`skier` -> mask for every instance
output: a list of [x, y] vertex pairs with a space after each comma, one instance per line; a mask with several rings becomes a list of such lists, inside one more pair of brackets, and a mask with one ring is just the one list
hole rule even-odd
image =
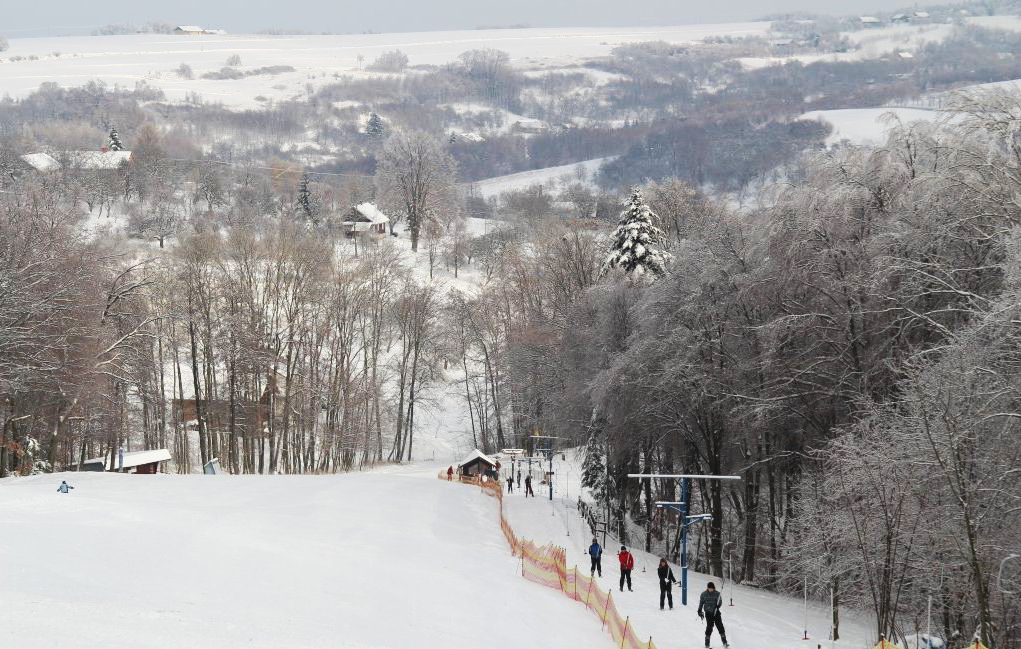
[[597, 571], [601, 578], [601, 561], [602, 549], [596, 538], [592, 538], [592, 544], [588, 550], [591, 560], [591, 576], [594, 576]]
[[525, 480], [526, 494], [525, 492], [526, 497], [530, 496], [535, 497], [532, 487], [532, 479], [530, 474], [526, 476]]
[[521, 485], [521, 472], [522, 471], [518, 470], [517, 475], [517, 486], [520, 491]]
[[710, 647], [710, 639], [714, 625], [719, 633], [724, 647], [729, 647], [721, 617], [722, 595], [715, 590], [715, 586], [713, 582], [708, 582], [706, 591], [701, 594], [699, 604], [698, 615], [706, 621], [706, 625], [705, 647]]
[[664, 598], [669, 604], [669, 608], [673, 610], [672, 597], [672, 584], [677, 582], [670, 567], [665, 558], [661, 558], [657, 571], [659, 579], [660, 591], [660, 609], [664, 610]]
[[512, 473], [508, 476], [507, 483], [507, 490], [508, 494], [513, 493], [514, 481], [513, 477], [513, 473]]
[[67, 484], [66, 481], [62, 481], [61, 485], [58, 488], [58, 492], [63, 493], [69, 493], [69, 490], [73, 489], [74, 487]]
[[447, 477], [448, 481], [452, 481], [452, 479], [454, 471], [452, 466], [449, 466], [447, 472]]
[[629, 592], [633, 592], [632, 590], [631, 573], [634, 566], [634, 559], [631, 553], [627, 551], [625, 546], [621, 546], [621, 550], [618, 555], [618, 559], [620, 564], [620, 590], [623, 592], [625, 581], [626, 581]]

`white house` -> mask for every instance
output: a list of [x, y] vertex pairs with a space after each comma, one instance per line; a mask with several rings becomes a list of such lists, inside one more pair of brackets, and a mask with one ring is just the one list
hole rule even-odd
[[347, 236], [352, 237], [362, 232], [377, 236], [385, 236], [387, 226], [390, 222], [389, 217], [374, 204], [366, 202], [351, 208], [342, 224]]
[[183, 25], [181, 26], [177, 26], [174, 30], [174, 34], [181, 35], [203, 35], [206, 31], [202, 27], [191, 25]]

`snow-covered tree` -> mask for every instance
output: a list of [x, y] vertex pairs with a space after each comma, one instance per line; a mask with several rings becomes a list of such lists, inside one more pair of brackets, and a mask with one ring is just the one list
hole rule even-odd
[[375, 137], [380, 137], [384, 135], [385, 131], [385, 126], [381, 117], [376, 113], [372, 111], [366, 125], [366, 134]]
[[119, 134], [115, 127], [112, 127], [109, 136], [109, 141], [108, 145], [110, 150], [115, 151], [120, 151], [124, 148], [119, 136]]
[[297, 201], [297, 205], [299, 212], [299, 216], [312, 223], [316, 223], [320, 214], [322, 205], [321, 197], [310, 187], [311, 181], [307, 173], [302, 176], [299, 186]]
[[607, 499], [608, 485], [608, 478], [606, 466], [606, 450], [604, 436], [601, 426], [592, 423], [589, 428], [589, 436], [586, 446], [582, 469], [582, 486], [588, 489], [597, 502], [603, 502]]
[[666, 271], [666, 264], [673, 258], [668, 253], [659, 249], [659, 245], [663, 238], [663, 233], [655, 224], [658, 218], [645, 202], [640, 190], [635, 188], [621, 214], [609, 247], [609, 253], [603, 265], [603, 273], [607, 272], [614, 268], [619, 268], [629, 274], [663, 276]]

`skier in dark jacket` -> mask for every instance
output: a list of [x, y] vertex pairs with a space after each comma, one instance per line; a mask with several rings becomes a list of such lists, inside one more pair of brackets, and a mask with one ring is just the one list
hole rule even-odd
[[73, 489], [74, 487], [67, 484], [66, 481], [62, 481], [61, 485], [58, 488], [58, 492], [63, 493], [69, 493], [69, 490]]
[[672, 600], [672, 584], [677, 582], [670, 567], [665, 558], [661, 558], [657, 571], [659, 580], [660, 590], [660, 609], [664, 610], [664, 600], [666, 599], [669, 604], [671, 611], [673, 607]]
[[526, 488], [525, 496], [528, 497], [528, 496], [535, 497], [532, 487], [532, 479], [530, 474], [528, 474], [525, 479], [525, 490]]
[[591, 575], [594, 576], [597, 572], [601, 578], [601, 561], [602, 549], [596, 538], [592, 538], [592, 544], [588, 550], [591, 560]]
[[706, 648], [710, 646], [710, 639], [714, 624], [718, 631], [722, 640], [724, 647], [729, 647], [721, 617], [722, 595], [716, 591], [714, 583], [710, 582], [707, 585], [707, 590], [702, 593], [700, 597], [698, 612], [699, 617], [704, 619], [707, 624], [706, 629], [705, 644]]
[[634, 559], [632, 554], [626, 550], [626, 546], [621, 546], [621, 550], [618, 555], [618, 559], [620, 564], [620, 590], [623, 592], [625, 581], [626, 581], [629, 593], [632, 591], [631, 573], [634, 566]]
[[511, 473], [508, 478], [507, 481], [507, 489], [508, 493], [513, 493], [513, 488], [514, 484], [513, 473]]

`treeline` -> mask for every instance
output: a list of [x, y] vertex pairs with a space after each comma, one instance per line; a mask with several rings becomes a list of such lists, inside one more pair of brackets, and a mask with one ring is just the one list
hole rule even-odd
[[[768, 206], [740, 216], [675, 182], [647, 186], [646, 196], [667, 234], [676, 260], [668, 277], [651, 284], [621, 277], [601, 281], [585, 273], [564, 278], [549, 274], [540, 255], [513, 277], [507, 357], [518, 431], [537, 430], [587, 443], [589, 457], [609, 464], [609, 482], [588, 475], [592, 493], [609, 499], [612, 529], [625, 540], [667, 553], [676, 551], [675, 519], [655, 511], [654, 501], [676, 499], [675, 484], [658, 480], [644, 489], [628, 472], [738, 474], [740, 484], [696, 481], [696, 509], [714, 516], [696, 535], [695, 566], [718, 576], [731, 566], [735, 579], [775, 589], [797, 588], [806, 575], [813, 595], [873, 611], [879, 632], [898, 637], [916, 630], [931, 595], [935, 621], [944, 637], [966, 640], [974, 634], [990, 647], [1018, 646], [1017, 599], [997, 588], [998, 563], [1017, 548], [1021, 496], [1016, 347], [1018, 205], [1013, 196], [1021, 164], [1013, 138], [1020, 107], [1016, 96], [990, 95], [979, 101], [959, 101], [956, 126], [917, 125], [896, 130], [885, 147], [814, 154], [804, 165], [802, 179], [760, 199]], [[589, 269], [600, 261], [597, 248], [571, 267]]]

